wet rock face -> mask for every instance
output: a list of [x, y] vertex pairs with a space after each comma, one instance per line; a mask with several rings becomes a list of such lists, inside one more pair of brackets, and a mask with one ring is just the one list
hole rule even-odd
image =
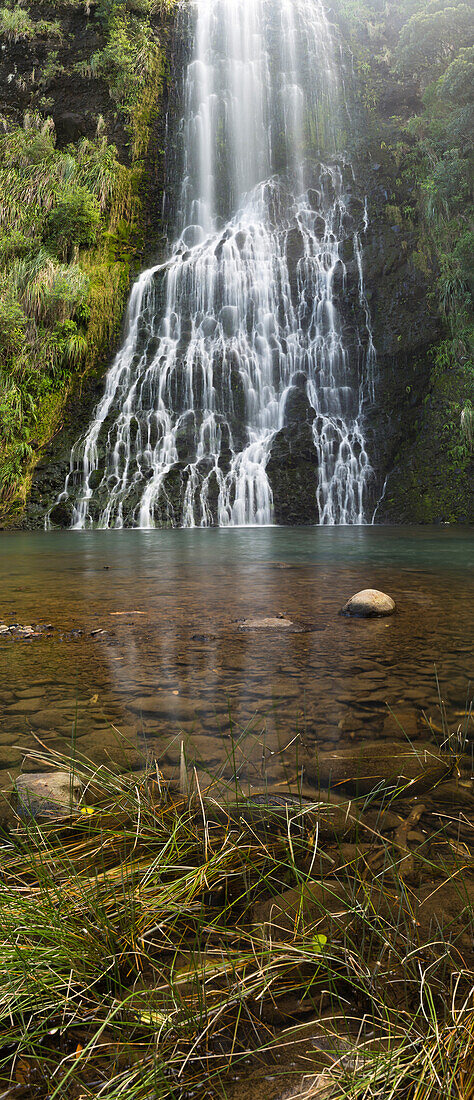
[[[303, 371], [293, 373], [290, 386], [287, 391], [283, 411], [283, 426], [275, 436], [271, 448], [267, 471], [273, 495], [274, 517], [275, 523], [286, 525], [307, 525], [317, 523], [319, 514], [316, 501], [318, 455], [314, 440], [313, 425], [316, 415], [307, 395], [307, 377]], [[297, 248], [299, 240], [298, 233], [293, 240], [293, 249]]]
[[179, 424], [176, 435], [176, 447], [179, 461], [184, 463], [193, 461], [195, 458], [196, 446], [195, 442], [196, 422], [195, 414], [192, 410], [183, 415]]
[[[69, 470], [71, 448], [80, 435], [103, 391], [102, 381], [95, 377], [85, 380], [80, 393], [73, 393], [68, 408], [64, 430], [56, 435], [44, 450], [35, 468], [23, 520], [21, 525], [31, 529], [43, 528], [46, 515], [57, 503], [64, 486], [66, 476]], [[55, 526], [66, 528], [70, 526], [72, 513], [69, 505], [64, 506], [59, 502], [59, 510], [53, 522]]]
[[316, 417], [316, 413], [302, 387], [305, 376], [300, 372], [295, 377], [298, 381], [298, 385], [292, 384], [288, 390], [284, 406], [283, 415], [283, 424], [285, 428], [294, 425], [298, 425], [306, 422], [309, 423]]
[[[419, 86], [396, 82], [374, 70], [372, 75], [379, 87], [380, 101], [372, 113], [371, 125], [384, 141], [384, 145], [361, 132], [360, 158], [355, 168], [358, 187], [362, 186], [367, 196], [369, 223], [363, 238], [364, 277], [377, 352], [376, 392], [374, 405], [366, 409], [366, 426], [374, 463], [386, 488], [376, 515], [376, 523], [474, 522], [474, 464], [467, 470], [448, 455], [445, 424], [470, 397], [467, 373], [449, 366], [444, 373], [433, 369], [437, 349], [446, 334], [436, 299], [437, 271], [433, 253], [427, 242], [417, 197], [417, 169], [405, 160], [402, 172], [396, 151], [404, 137], [399, 118], [419, 112]], [[416, 142], [409, 151], [416, 165]]]
[[306, 420], [302, 422], [293, 421], [281, 429], [274, 438], [267, 467], [267, 473], [273, 493], [274, 517], [275, 523], [286, 525], [305, 525], [318, 523], [319, 515], [316, 498], [318, 456], [310, 422]]
[[[32, 5], [31, 14], [35, 22], [40, 18], [59, 21], [61, 25], [62, 40], [53, 42], [44, 35], [37, 35], [25, 40], [3, 42], [0, 54], [0, 112], [10, 121], [21, 124], [25, 110], [38, 109], [38, 101], [46, 89], [59, 147], [63, 148], [86, 137], [93, 138], [100, 115], [105, 119], [109, 138], [114, 142], [126, 160], [128, 137], [124, 121], [116, 110], [105, 81], [98, 77], [81, 75], [75, 68], [104, 46], [105, 38], [102, 20], [96, 18], [95, 6], [75, 8], [72, 4], [61, 8], [54, 4], [48, 4], [40, 7]], [[51, 66], [51, 53], [53, 49], [57, 64]], [[36, 79], [31, 79], [32, 72], [37, 74]]]

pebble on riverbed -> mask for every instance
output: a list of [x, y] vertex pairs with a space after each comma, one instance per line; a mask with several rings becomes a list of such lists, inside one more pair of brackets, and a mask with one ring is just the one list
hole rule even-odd
[[16, 623], [8, 624], [0, 623], [0, 638], [7, 641], [12, 641], [17, 640], [24, 641], [28, 641], [45, 633], [48, 633], [54, 629], [51, 624], [24, 625]]
[[395, 601], [387, 594], [375, 589], [366, 589], [355, 594], [343, 607], [341, 613], [346, 616], [363, 618], [384, 617], [392, 615], [396, 609]]

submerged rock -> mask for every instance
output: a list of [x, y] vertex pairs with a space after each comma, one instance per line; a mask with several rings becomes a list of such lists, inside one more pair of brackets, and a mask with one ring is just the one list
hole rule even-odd
[[243, 620], [240, 624], [240, 629], [245, 630], [276, 629], [289, 628], [294, 626], [294, 623], [290, 620], [284, 617], [268, 617], [259, 619], [259, 618]]
[[79, 779], [69, 771], [57, 771], [21, 774], [16, 778], [13, 794], [13, 799], [18, 816], [23, 820], [43, 818], [50, 819], [64, 815], [77, 808], [83, 789], [82, 784]]
[[291, 888], [276, 896], [266, 900], [256, 906], [253, 915], [253, 924], [261, 927], [265, 935], [277, 940], [290, 940], [296, 933], [304, 934], [315, 926], [322, 931], [329, 925], [331, 916], [345, 913], [350, 903], [346, 890], [336, 881], [321, 882], [310, 881], [299, 887]]
[[364, 618], [379, 617], [385, 617], [393, 614], [396, 609], [395, 603], [391, 597], [381, 591], [373, 589], [366, 589], [357, 593], [346, 603], [342, 609], [342, 614], [347, 616]]
[[46, 632], [50, 632], [53, 628], [51, 624], [24, 625], [17, 623], [5, 624], [7, 623], [0, 623], [0, 638], [5, 641], [29, 641], [40, 636]]
[[323, 787], [344, 787], [358, 794], [369, 794], [378, 790], [396, 792], [396, 797], [419, 794], [429, 791], [450, 774], [452, 770], [451, 758], [442, 755], [433, 744], [419, 742], [413, 746], [400, 742], [364, 742], [358, 746], [317, 754], [314, 759], [308, 759], [304, 766], [306, 778]]
[[365, 818], [351, 800], [328, 791], [319, 791], [316, 799], [290, 794], [254, 793], [237, 805], [226, 806], [226, 811], [230, 817], [250, 823], [255, 827], [259, 825], [270, 831], [279, 831], [280, 826], [286, 832], [289, 819], [298, 822], [301, 832], [314, 833], [316, 829], [320, 839], [331, 840], [339, 840], [361, 834], [365, 827]]

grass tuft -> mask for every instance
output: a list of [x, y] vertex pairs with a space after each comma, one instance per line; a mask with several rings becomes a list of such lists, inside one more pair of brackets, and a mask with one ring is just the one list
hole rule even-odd
[[[37, 752], [38, 761], [52, 768], [71, 767], [84, 792], [81, 805], [57, 820], [19, 822], [4, 838], [1, 850], [0, 917], [0, 1084], [36, 1098], [141, 1098], [234, 1095], [235, 1077], [246, 1066], [291, 1076], [291, 1096], [320, 1096], [323, 1079], [327, 1097], [349, 1100], [471, 1100], [474, 1095], [474, 972], [472, 966], [472, 848], [450, 848], [450, 817], [426, 839], [410, 842], [413, 817], [397, 802], [398, 827], [390, 806], [351, 800], [345, 807], [355, 844], [337, 835], [333, 807], [319, 798], [246, 799], [237, 779], [218, 801], [215, 790], [181, 778], [177, 785], [165, 781], [155, 765], [125, 777], [86, 761]], [[458, 893], [462, 927], [439, 920], [424, 924], [417, 909], [414, 879], [437, 896], [448, 888]]]

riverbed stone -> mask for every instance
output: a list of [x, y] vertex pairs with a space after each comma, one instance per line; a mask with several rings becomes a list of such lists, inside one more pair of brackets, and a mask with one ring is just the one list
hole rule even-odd
[[55, 770], [22, 774], [17, 777], [14, 787], [14, 804], [20, 819], [54, 818], [68, 813], [77, 808], [82, 792], [82, 784], [78, 778], [68, 771]]
[[192, 720], [195, 716], [195, 706], [194, 701], [171, 692], [165, 692], [155, 695], [141, 695], [129, 700], [128, 709], [134, 713], [155, 719], [171, 719], [175, 721], [186, 720]]
[[10, 744], [5, 744], [0, 747], [0, 769], [12, 768], [19, 765], [22, 755], [21, 750]]
[[379, 790], [383, 792], [389, 790], [397, 793], [397, 798], [421, 794], [430, 790], [450, 774], [453, 764], [451, 758], [441, 754], [435, 746], [426, 742], [418, 742], [413, 746], [403, 742], [387, 741], [370, 741], [342, 749], [336, 749], [328, 753], [315, 753], [312, 758], [308, 755], [304, 763], [306, 779], [322, 787], [345, 788], [359, 795], [369, 794]]
[[34, 713], [28, 713], [28, 719], [34, 728], [48, 729], [52, 729], [64, 727], [65, 721], [64, 713], [53, 707], [36, 710]]
[[395, 603], [391, 597], [385, 593], [375, 589], [365, 589], [357, 593], [347, 601], [342, 610], [342, 614], [350, 617], [367, 618], [387, 617], [393, 614], [396, 609]]
[[391, 740], [395, 739], [398, 740], [401, 734], [409, 740], [416, 740], [420, 737], [423, 739], [430, 735], [427, 725], [422, 713], [412, 708], [395, 706], [384, 715], [383, 736]]
[[21, 714], [30, 716], [32, 714], [39, 712], [43, 705], [44, 697], [38, 697], [34, 698], [23, 698], [8, 707], [8, 714]]

